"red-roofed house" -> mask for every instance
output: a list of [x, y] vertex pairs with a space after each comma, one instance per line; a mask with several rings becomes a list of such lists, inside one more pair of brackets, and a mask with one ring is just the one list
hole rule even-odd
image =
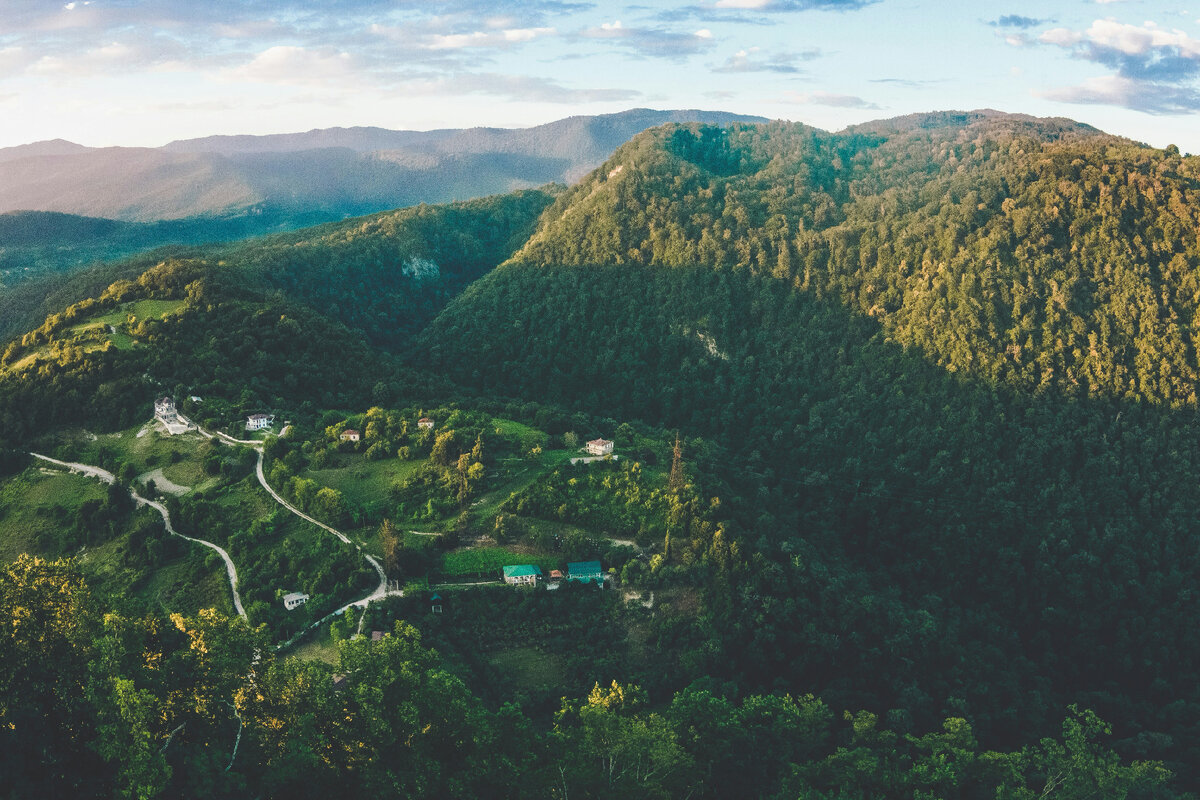
[[433, 419], [427, 417], [423, 417], [418, 420], [418, 427], [424, 429], [432, 429], [435, 423]]
[[361, 440], [360, 432], [354, 429], [345, 429], [340, 435], [340, 441], [348, 441], [357, 442]]

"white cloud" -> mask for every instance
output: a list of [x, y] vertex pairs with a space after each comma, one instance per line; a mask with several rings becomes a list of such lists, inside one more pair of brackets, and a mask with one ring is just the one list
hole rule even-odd
[[1119, 22], [1110, 18], [1094, 21], [1087, 33], [1087, 38], [1098, 45], [1110, 48], [1129, 55], [1139, 55], [1144, 54], [1157, 47], [1165, 47], [1178, 48], [1181, 54], [1192, 58], [1200, 56], [1200, 40], [1194, 39], [1179, 30], [1168, 31], [1161, 29], [1153, 22], [1147, 22], [1140, 26]]
[[578, 89], [565, 86], [556, 81], [542, 77], [488, 73], [462, 73], [448, 77], [427, 76], [410, 78], [397, 87], [399, 94], [435, 96], [478, 94], [509, 98], [520, 101], [573, 104], [599, 102], [609, 102], [630, 100], [642, 96], [640, 91], [612, 88], [592, 88]]
[[760, 55], [761, 49], [755, 46], [737, 51], [721, 65], [714, 68], [714, 72], [726, 73], [772, 72], [782, 74], [798, 74], [802, 71], [795, 62], [812, 60], [820, 56], [822, 51], [815, 49], [794, 53], [778, 53], [764, 56]]
[[29, 50], [18, 46], [4, 48], [0, 48], [0, 76], [11, 76], [21, 71], [37, 59]]
[[769, 6], [772, 0], [719, 0], [715, 5], [718, 8], [753, 9], [761, 9]]
[[224, 76], [233, 80], [245, 80], [265, 83], [307, 85], [345, 82], [353, 78], [355, 70], [354, 59], [348, 54], [329, 47], [307, 49], [302, 47], [281, 45], [268, 48], [243, 65], [226, 71]]
[[539, 27], [535, 28], [517, 28], [486, 32], [480, 31], [456, 34], [433, 35], [424, 40], [423, 46], [434, 50], [449, 49], [503, 47], [531, 41], [536, 38], [556, 34], [556, 29], [552, 27]]
[[1066, 28], [1061, 27], [1049, 30], [1040, 35], [1037, 41], [1048, 44], [1065, 47], [1073, 45], [1083, 40], [1083, 34]]
[[1094, 104], [1119, 106], [1151, 114], [1190, 114], [1200, 110], [1200, 93], [1193, 89], [1132, 79], [1116, 75], [1110, 75], [1088, 79], [1079, 85], [1035, 92], [1036, 96], [1056, 101], [1077, 104]]
[[1039, 42], [1068, 49], [1074, 57], [1105, 66], [1113, 72], [1109, 75], [1092, 78], [1078, 85], [1053, 89], [1040, 93], [1042, 97], [1063, 102], [1114, 105], [1153, 114], [1187, 114], [1200, 110], [1200, 93], [1193, 87], [1200, 76], [1200, 41], [1177, 29], [1167, 30], [1149, 20], [1138, 26], [1108, 18], [1096, 20], [1083, 32], [1058, 27], [1039, 36]]
[[809, 104], [843, 108], [872, 109], [880, 109], [879, 105], [856, 96], [819, 91], [806, 92], [808, 93], [790, 92], [785, 93], [789, 102], [801, 104]]
[[625, 27], [619, 19], [596, 27], [584, 29], [578, 33], [579, 38], [595, 40], [608, 40], [628, 48], [641, 56], [675, 59], [681, 59], [711, 48], [715, 43], [715, 38], [709, 29], [701, 29], [692, 33], [684, 33], [658, 28]]

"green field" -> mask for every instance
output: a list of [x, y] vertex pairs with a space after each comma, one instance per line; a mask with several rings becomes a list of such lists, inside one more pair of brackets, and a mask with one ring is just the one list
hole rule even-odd
[[169, 482], [195, 490], [203, 490], [216, 485], [220, 479], [205, 472], [204, 461], [209, 455], [227, 445], [212, 445], [209, 440], [197, 433], [190, 433], [174, 436], [161, 433], [152, 421], [141, 426], [112, 434], [105, 434], [93, 440], [79, 442], [74, 458], [85, 463], [95, 464], [115, 472], [124, 463], [131, 463], [138, 476], [160, 469]]
[[416, 459], [403, 461], [393, 458], [370, 461], [359, 455], [338, 455], [339, 465], [332, 468], [309, 470], [303, 473], [302, 477], [311, 479], [322, 485], [341, 491], [348, 501], [365, 509], [371, 510], [389, 502], [391, 487], [416, 473], [427, 463], [427, 459]]
[[63, 473], [46, 474], [36, 465], [0, 484], [0, 559], [7, 562], [24, 553], [54, 557], [65, 555], [59, 544], [57, 533], [66, 519], [87, 500], [103, 500], [106, 494], [104, 484], [82, 476]]
[[224, 569], [206, 564], [207, 549], [181, 540], [169, 540], [176, 554], [153, 568], [129, 559], [129, 525], [138, 522], [158, 523], [160, 518], [153, 510], [139, 510], [106, 539], [87, 545], [66, 541], [78, 510], [87, 501], [104, 502], [108, 488], [98, 480], [74, 474], [54, 472], [36, 465], [0, 483], [0, 561], [12, 561], [23, 552], [48, 558], [75, 556], [99, 593], [113, 595], [158, 610], [191, 614], [201, 607], [215, 607], [229, 614], [232, 610]]
[[302, 661], [321, 661], [336, 667], [339, 663], [340, 656], [337, 643], [333, 641], [328, 624], [320, 627], [311, 635], [290, 649], [287, 656], [296, 658]]
[[150, 318], [162, 318], [177, 311], [184, 306], [186, 301], [180, 300], [161, 300], [145, 299], [123, 305], [106, 314], [91, 319], [84, 323], [74, 326], [70, 330], [75, 331], [98, 326], [118, 326], [126, 321], [131, 317], [138, 321]]
[[[69, 341], [72, 346], [79, 347], [87, 353], [102, 349], [110, 342], [118, 349], [131, 349], [137, 341], [120, 327], [132, 317], [137, 321], [152, 318], [160, 318], [176, 312], [186, 304], [185, 300], [142, 300], [131, 303], [127, 303], [112, 311], [66, 328], [62, 339]], [[9, 366], [6, 370], [15, 372], [27, 367], [39, 359], [50, 356], [54, 353], [50, 347], [44, 345], [35, 348]]]
[[525, 424], [507, 419], [495, 418], [493, 422], [497, 431], [504, 435], [517, 437], [521, 443], [522, 448], [526, 450], [530, 449], [536, 445], [546, 447], [550, 437], [545, 433], [535, 428]]
[[[128, 535], [124, 534], [94, 547], [85, 548], [78, 558], [83, 569], [94, 578], [93, 585], [101, 592], [139, 601], [146, 608], [167, 613], [193, 614], [201, 608], [213, 607], [225, 614], [233, 614], [232, 602], [225, 570], [222, 564], [209, 560], [209, 549], [197, 544], [176, 540], [181, 555], [151, 570], [133, 570], [127, 565]], [[160, 519], [154, 511], [145, 510], [140, 513], [151, 519]]]
[[442, 574], [448, 577], [478, 576], [493, 577], [499, 581], [502, 568], [507, 565], [536, 564], [546, 573], [551, 569], [559, 568], [560, 562], [556, 556], [536, 555], [521, 553], [502, 547], [482, 547], [452, 551], [445, 554], [441, 569]]
[[487, 659], [511, 688], [521, 691], [543, 691], [562, 686], [566, 683], [566, 672], [562, 656], [536, 647], [528, 646], [497, 651], [488, 655]]

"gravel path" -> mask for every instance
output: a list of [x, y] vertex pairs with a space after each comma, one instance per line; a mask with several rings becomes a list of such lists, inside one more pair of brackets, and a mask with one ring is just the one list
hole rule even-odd
[[137, 480], [144, 484], [152, 480], [158, 490], [177, 496], [183, 495], [192, 491], [192, 487], [175, 483], [166, 477], [161, 467], [156, 469], [142, 474], [138, 476]]

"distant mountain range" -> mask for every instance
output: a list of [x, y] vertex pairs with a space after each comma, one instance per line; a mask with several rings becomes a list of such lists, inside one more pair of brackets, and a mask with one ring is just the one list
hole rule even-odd
[[485, 128], [408, 131], [361, 127], [320, 129], [302, 133], [261, 136], [217, 136], [173, 142], [160, 148], [86, 147], [59, 139], [0, 149], [0, 212], [21, 210], [50, 211], [137, 222], [203, 217], [262, 216], [264, 230], [293, 227], [290, 217], [303, 217], [303, 224], [410, 205], [466, 199], [558, 182], [571, 184], [604, 161], [617, 147], [642, 130], [668, 122], [764, 122], [764, 118], [709, 111], [636, 109], [615, 114], [573, 117], [526, 129]]

